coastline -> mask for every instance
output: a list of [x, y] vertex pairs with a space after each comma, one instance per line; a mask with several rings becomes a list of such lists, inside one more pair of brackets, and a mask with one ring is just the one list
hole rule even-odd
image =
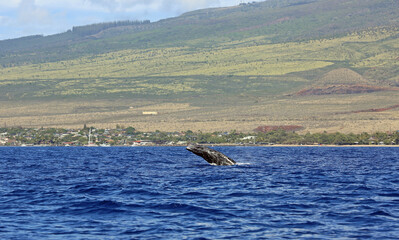
[[199, 145], [212, 146], [232, 146], [237, 147], [235, 146], [242, 147], [399, 147], [399, 145], [302, 145], [294, 144], [290, 145], [286, 144], [263, 145], [257, 144], [246, 145], [232, 144], [201, 144]]
[[[311, 148], [313, 147], [316, 148], [365, 148], [369, 147], [374, 148], [394, 148], [399, 147], [399, 145], [300, 145], [292, 144], [294, 145], [276, 144], [272, 145], [250, 144], [197, 144], [199, 145], [211, 147], [264, 147], [268, 148], [285, 147]], [[90, 148], [94, 147], [105, 148], [101, 146], [67, 146], [45, 145], [35, 145], [31, 146], [0, 146], [1, 149], [6, 147], [13, 148], [34, 148], [51, 147], [80, 148]], [[125, 148], [129, 147], [133, 148], [142, 147], [150, 148], [148, 147], [187, 147], [187, 145], [143, 145], [137, 146], [119, 145], [109, 146], [110, 147], [121, 147]]]

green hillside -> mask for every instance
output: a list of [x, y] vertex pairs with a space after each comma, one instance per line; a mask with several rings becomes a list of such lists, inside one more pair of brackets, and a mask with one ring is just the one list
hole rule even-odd
[[[250, 38], [240, 41], [227, 42], [211, 48], [172, 47], [141, 49], [129, 49], [59, 61], [24, 65], [0, 69], [0, 99], [5, 100], [27, 99], [49, 97], [98, 97], [103, 98], [119, 96], [134, 97], [149, 97], [160, 96], [170, 98], [178, 98], [189, 95], [202, 94], [237, 94], [243, 92], [250, 94], [280, 94], [310, 83], [331, 69], [344, 67], [352, 69], [368, 77], [371, 82], [395, 85], [399, 84], [397, 77], [398, 61], [397, 36], [399, 32], [396, 28], [376, 28], [333, 38], [295, 42], [259, 44], [261, 37]], [[378, 71], [384, 72], [383, 76], [377, 75]]]
[[[362, 82], [385, 89], [396, 89], [399, 85], [399, 0], [269, 0], [265, 2], [242, 4], [233, 7], [198, 10], [177, 17], [156, 22], [142, 21], [130, 21], [98, 24], [76, 27], [67, 32], [49, 36], [36, 36], [0, 41], [0, 101], [7, 102], [15, 101], [70, 100], [85, 99], [85, 101], [130, 100], [134, 99], [154, 103], [164, 102], [188, 104], [197, 107], [214, 107], [218, 104], [224, 108], [258, 102], [263, 99], [269, 103], [273, 101], [286, 101], [285, 97], [309, 86], [328, 83]], [[297, 97], [289, 100], [293, 104], [299, 101]], [[209, 99], [219, 99], [216, 104]], [[383, 99], [379, 96], [375, 103]], [[340, 69], [346, 69], [344, 75]]]
[[148, 21], [138, 22], [127, 22], [97, 24], [84, 27], [76, 27], [65, 33], [45, 37], [35, 36], [12, 40], [0, 41], [0, 65], [7, 66], [69, 59], [126, 49], [141, 49], [185, 46], [195, 48], [210, 48], [227, 42], [244, 40], [248, 38], [261, 37], [255, 44], [278, 43], [341, 36], [348, 33], [383, 26], [395, 26], [399, 24], [398, 11], [399, 3], [395, 0], [268, 0], [270, 1], [248, 4], [226, 8], [207, 9], [186, 13], [181, 16], [152, 23]]

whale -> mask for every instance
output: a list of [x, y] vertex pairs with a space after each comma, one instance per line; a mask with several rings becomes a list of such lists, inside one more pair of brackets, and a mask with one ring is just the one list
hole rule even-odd
[[217, 151], [213, 149], [203, 146], [196, 144], [189, 144], [186, 149], [191, 152], [205, 159], [208, 163], [212, 165], [223, 166], [227, 166], [236, 165], [236, 162], [232, 159]]

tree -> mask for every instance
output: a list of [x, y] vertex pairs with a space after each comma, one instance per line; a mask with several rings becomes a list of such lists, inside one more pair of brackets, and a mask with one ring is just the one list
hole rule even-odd
[[333, 142], [333, 144], [340, 145], [342, 145], [349, 144], [348, 139], [349, 138], [345, 135], [341, 133], [338, 133], [338, 132], [334, 134], [335, 136]]
[[126, 134], [129, 135], [133, 135], [135, 133], [136, 129], [135, 128], [130, 126], [131, 127], [127, 127], [125, 130]]

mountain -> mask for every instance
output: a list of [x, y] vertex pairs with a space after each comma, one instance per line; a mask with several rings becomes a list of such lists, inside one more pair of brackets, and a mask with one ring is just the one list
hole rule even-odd
[[6, 65], [11, 63], [18, 65], [33, 62], [42, 62], [73, 58], [124, 49], [142, 49], [162, 47], [179, 47], [183, 46], [198, 47], [207, 47], [233, 41], [239, 41], [249, 38], [262, 37], [263, 42], [275, 43], [332, 37], [357, 31], [384, 26], [395, 26], [399, 24], [397, 8], [399, 4], [396, 0], [271, 0], [264, 2], [242, 4], [234, 7], [198, 10], [184, 14], [176, 18], [167, 19], [152, 23], [148, 21], [125, 21], [113, 23], [94, 24], [87, 26], [75, 27], [70, 31], [55, 35], [44, 37], [39, 35], [4, 41], [0, 41], [1, 64]]
[[[296, 113], [290, 109], [291, 104], [299, 104], [305, 97], [347, 94], [367, 97], [367, 101], [356, 102], [353, 95], [347, 98], [350, 103], [328, 110], [329, 113], [344, 112], [341, 108], [350, 106], [350, 111], [383, 107], [396, 99], [392, 97], [386, 98], [377, 95], [381, 91], [395, 95], [399, 82], [399, 10], [399, 0], [269, 0], [264, 2], [247, 3], [232, 7], [205, 9], [186, 13], [180, 16], [155, 22], [145, 21], [126, 21], [75, 27], [67, 32], [49, 36], [34, 36], [0, 41], [0, 100], [7, 106], [2, 118], [7, 119], [14, 114], [10, 109], [15, 107], [15, 102], [41, 104], [45, 101], [84, 101], [96, 105], [98, 112], [109, 113], [125, 109], [139, 109], [146, 106], [157, 106], [162, 103], [171, 103], [166, 117], [158, 116], [158, 120], [167, 122], [171, 119], [181, 127], [181, 120], [189, 122], [203, 117], [203, 121], [237, 118], [256, 121], [278, 119], [304, 119], [306, 110]], [[94, 120], [86, 115], [87, 120], [77, 120], [73, 123], [63, 120], [47, 120], [48, 125], [72, 125], [82, 121], [101, 123], [116, 121], [129, 122], [128, 115], [139, 118], [135, 124], [144, 124], [136, 111], [132, 116], [126, 113]], [[279, 111], [260, 113], [266, 104], [274, 102], [287, 102]], [[309, 110], [312, 119], [322, 117], [327, 108], [322, 107], [317, 111]], [[82, 107], [74, 107], [61, 114], [81, 113]], [[221, 113], [228, 110], [244, 114], [233, 117]], [[29, 120], [21, 120], [20, 116], [31, 117], [26, 112], [17, 114], [22, 126]], [[110, 104], [117, 99], [134, 106]], [[188, 113], [179, 116], [171, 114], [175, 111]], [[57, 115], [54, 111], [48, 110], [45, 115]], [[315, 99], [321, 107], [325, 99]], [[371, 106], [364, 104], [370, 100]], [[291, 94], [301, 92], [307, 94]]]
[[395, 87], [385, 86], [380, 86], [373, 82], [364, 78], [364, 77], [357, 73], [349, 69], [342, 68], [340, 69], [335, 69], [329, 72], [322, 77], [318, 80], [311, 86], [301, 90], [295, 94], [298, 96], [317, 95], [342, 94], [347, 94], [368, 93], [382, 91], [398, 91], [399, 88]]

